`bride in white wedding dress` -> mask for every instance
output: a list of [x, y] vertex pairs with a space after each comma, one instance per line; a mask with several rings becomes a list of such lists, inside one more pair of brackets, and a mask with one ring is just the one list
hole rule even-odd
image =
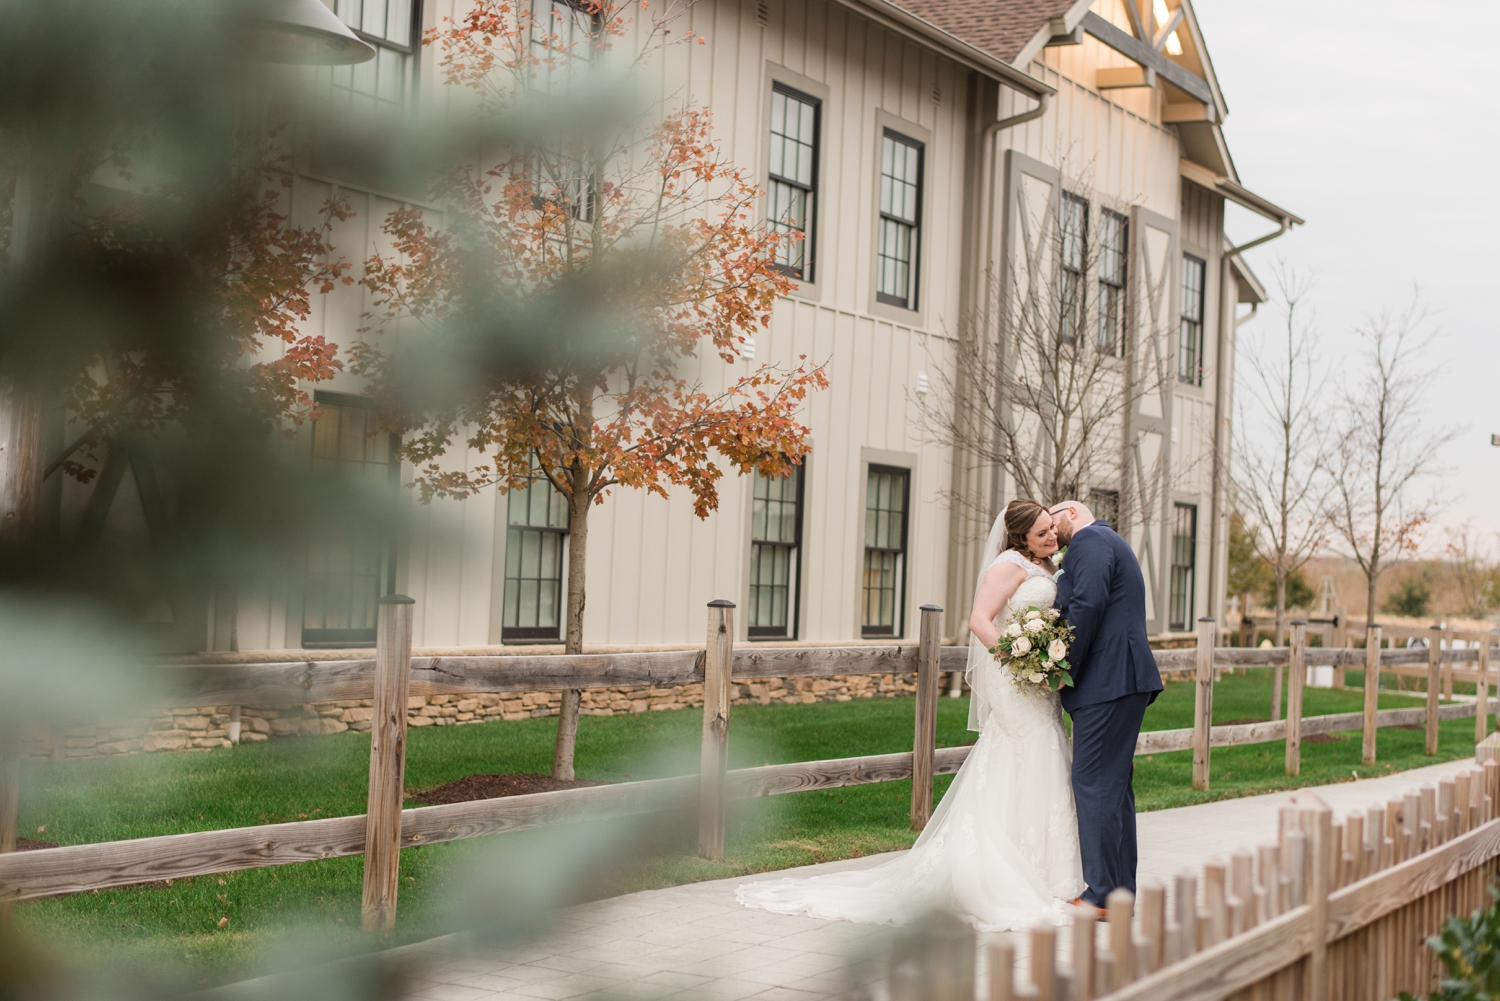
[[1047, 509], [1031, 501], [1016, 500], [996, 520], [987, 542], [970, 623], [971, 638], [966, 677], [971, 689], [969, 727], [981, 735], [910, 852], [874, 868], [799, 879], [764, 881], [740, 885], [735, 896], [742, 905], [776, 912], [867, 923], [903, 924], [937, 908], [954, 911], [985, 931], [1024, 929], [1042, 919], [1065, 920], [1068, 905], [1084, 890], [1075, 807], [1070, 780], [1070, 751], [1057, 694], [1014, 685], [990, 652], [1004, 627], [1031, 607], [1050, 608], [1057, 594], [1050, 557], [1058, 547]]

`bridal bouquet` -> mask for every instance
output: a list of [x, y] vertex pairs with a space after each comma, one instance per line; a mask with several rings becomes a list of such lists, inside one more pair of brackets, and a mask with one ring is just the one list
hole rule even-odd
[[1013, 682], [1021, 686], [1029, 685], [1052, 690], [1072, 685], [1070, 666], [1066, 658], [1073, 631], [1054, 608], [1041, 609], [1033, 606], [1023, 613], [1004, 630], [991, 652], [1010, 673]]

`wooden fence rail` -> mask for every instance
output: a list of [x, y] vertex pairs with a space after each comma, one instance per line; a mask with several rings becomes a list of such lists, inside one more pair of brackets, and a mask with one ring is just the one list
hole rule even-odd
[[[704, 650], [690, 650], [571, 655], [513, 655], [411, 658], [410, 695], [421, 696], [682, 685], [704, 681]], [[195, 707], [227, 705], [281, 705], [369, 698], [374, 686], [375, 659], [241, 664], [166, 665], [154, 669], [160, 699], [164, 705]], [[755, 648], [733, 650], [733, 681], [915, 673], [920, 644], [884, 646]], [[1214, 669], [1287, 665], [1290, 649], [1217, 647], [1213, 657]], [[1365, 649], [1305, 648], [1306, 666], [1365, 666]], [[1380, 651], [1382, 672], [1429, 662], [1426, 649], [1388, 649]], [[1197, 649], [1154, 650], [1158, 665], [1163, 671], [1196, 669]], [[967, 655], [967, 645], [940, 647], [940, 671], [963, 671]], [[1441, 650], [1442, 664], [1477, 662], [1479, 649]], [[1459, 674], [1459, 680], [1472, 682], [1478, 672]]]
[[[385, 928], [394, 913], [396, 888], [389, 882], [399, 848], [576, 822], [698, 808], [701, 853], [722, 858], [726, 801], [913, 778], [911, 822], [919, 830], [932, 814], [931, 776], [957, 772], [970, 747], [935, 748], [938, 674], [963, 669], [967, 647], [939, 647], [940, 608], [924, 605], [918, 645], [734, 649], [732, 602], [710, 605], [710, 634], [704, 650], [564, 656], [410, 657], [411, 605], [392, 598], [382, 609], [379, 649], [372, 660], [162, 667], [158, 674], [160, 698], [169, 705], [278, 705], [369, 697], [379, 691], [382, 737], [372, 737], [369, 812], [365, 815], [66, 847], [0, 856], [0, 902], [212, 873], [366, 853], [366, 922]], [[406, 696], [680, 684], [705, 681], [703, 752], [698, 775], [401, 810]], [[916, 672], [917, 709], [912, 752], [728, 770], [729, 682], [733, 680]], [[1272, 664], [1364, 664], [1368, 651], [1306, 647], [1303, 640], [1282, 649], [1215, 648], [1213, 621], [1201, 621], [1197, 649], [1156, 652], [1163, 669], [1193, 667], [1198, 695], [1194, 728], [1142, 733], [1136, 754], [1194, 750], [1194, 784], [1210, 782], [1209, 748], [1283, 740], [1296, 735], [1365, 729], [1367, 743], [1373, 728], [1438, 722], [1477, 714], [1476, 703], [1356, 713], [1212, 727], [1213, 678], [1221, 669]], [[1487, 650], [1378, 650], [1381, 669], [1408, 665], [1477, 662], [1476, 678], [1489, 680]], [[404, 662], [406, 692], [396, 685]]]

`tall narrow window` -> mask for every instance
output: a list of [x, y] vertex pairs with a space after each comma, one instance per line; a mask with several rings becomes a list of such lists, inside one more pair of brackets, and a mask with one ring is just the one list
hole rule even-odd
[[1184, 631], [1191, 628], [1194, 616], [1197, 505], [1179, 503], [1174, 505], [1174, 516], [1171, 553], [1172, 557], [1169, 611], [1169, 630]]
[[1111, 527], [1117, 531], [1121, 528], [1119, 520], [1120, 512], [1120, 494], [1118, 490], [1094, 488], [1089, 491], [1089, 504], [1096, 518], [1107, 523]]
[[813, 281], [814, 235], [813, 225], [817, 180], [820, 103], [817, 99], [777, 83], [772, 92], [767, 213], [770, 227], [781, 236], [776, 253], [776, 264], [790, 275], [808, 281]]
[[1064, 191], [1062, 200], [1060, 225], [1061, 235], [1061, 275], [1059, 339], [1064, 343], [1073, 343], [1082, 327], [1084, 308], [1084, 277], [1087, 248], [1088, 202], [1083, 197]]
[[420, 24], [420, 2], [416, 0], [337, 0], [336, 13], [343, 22], [377, 51], [374, 59], [350, 66], [333, 67], [333, 92], [349, 110], [400, 109], [409, 102], [415, 86], [416, 47], [413, 43]]
[[1204, 261], [1189, 255], [1184, 255], [1182, 278], [1182, 310], [1178, 356], [1179, 362], [1179, 382], [1201, 387], [1203, 378], [1203, 358], [1206, 266]]
[[[319, 527], [309, 547], [305, 572], [302, 641], [304, 648], [374, 644], [376, 637], [376, 605], [380, 594], [394, 592], [394, 548], [390, 533], [362, 512], [352, 512]], [[312, 428], [312, 463], [315, 476], [341, 480], [340, 486], [379, 492], [393, 491], [398, 487], [399, 463], [395, 460], [396, 436], [375, 431], [368, 399], [319, 392], [316, 397], [321, 413]]]
[[868, 472], [866, 505], [863, 574], [862, 631], [863, 636], [900, 636], [903, 632], [904, 591], [908, 526], [909, 470], [871, 465]]
[[1128, 218], [1105, 208], [1101, 213], [1099, 248], [1098, 350], [1117, 357], [1123, 355], [1125, 348], [1125, 301], [1128, 252]]
[[880, 189], [880, 211], [877, 254], [877, 301], [908, 308], [916, 308], [916, 281], [919, 245], [919, 219], [922, 189], [923, 144], [886, 129], [882, 138]]
[[567, 499], [538, 471], [528, 487], [510, 490], [507, 495], [507, 527], [502, 628], [502, 641], [559, 639], [563, 613], [563, 560], [569, 522]]
[[[536, 64], [530, 71], [529, 84], [541, 91], [566, 86], [580, 70], [592, 62], [600, 28], [599, 15], [584, 2], [565, 0], [527, 0], [530, 8], [530, 53]], [[571, 148], [564, 144], [542, 144], [533, 158], [535, 207], [539, 209], [549, 205], [567, 212], [582, 222], [592, 222], [594, 207], [594, 175], [589, 158], [575, 145]], [[557, 239], [559, 253], [565, 253], [560, 234]]]
[[797, 609], [800, 580], [800, 551], [803, 491], [803, 467], [797, 466], [785, 477], [769, 478], [756, 474], [752, 510], [750, 599], [748, 633], [750, 637], [794, 638], [797, 633]]

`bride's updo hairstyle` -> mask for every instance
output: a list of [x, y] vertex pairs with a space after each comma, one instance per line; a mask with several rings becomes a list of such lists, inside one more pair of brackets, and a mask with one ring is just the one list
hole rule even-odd
[[1003, 549], [1015, 550], [1029, 559], [1034, 558], [1027, 542], [1027, 536], [1040, 515], [1046, 513], [1047, 509], [1034, 500], [1021, 498], [1011, 501], [1004, 510], [1005, 540]]

